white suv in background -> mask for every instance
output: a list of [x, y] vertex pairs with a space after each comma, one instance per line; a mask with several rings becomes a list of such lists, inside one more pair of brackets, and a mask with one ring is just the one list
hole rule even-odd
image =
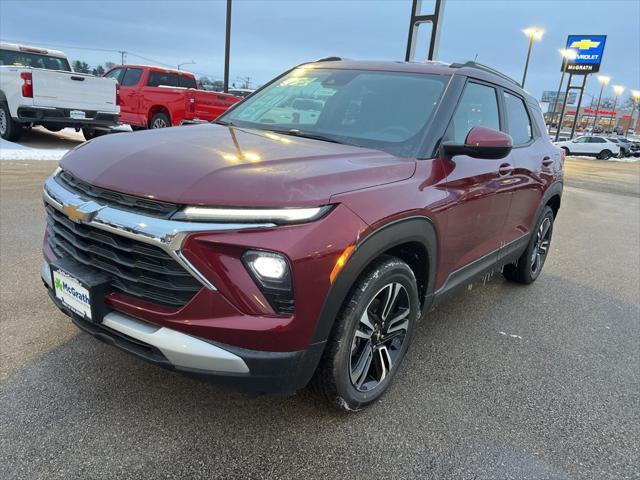
[[601, 136], [582, 136], [571, 140], [554, 142], [554, 145], [563, 149], [567, 155], [596, 156], [599, 159], [605, 160], [620, 154], [620, 145], [605, 137]]

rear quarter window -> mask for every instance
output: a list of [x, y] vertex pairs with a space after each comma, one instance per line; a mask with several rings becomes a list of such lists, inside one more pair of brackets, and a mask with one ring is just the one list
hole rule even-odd
[[181, 75], [179, 81], [179, 86], [184, 88], [188, 88], [197, 89], [197, 84], [195, 78], [189, 76]]
[[522, 145], [528, 143], [533, 137], [533, 133], [531, 121], [523, 100], [518, 97], [507, 92], [504, 92], [505, 111], [507, 119], [507, 131], [512, 138], [514, 145]]
[[166, 86], [171, 87], [180, 87], [180, 76], [173, 73], [165, 72], [151, 71], [147, 82], [147, 86], [154, 87]]

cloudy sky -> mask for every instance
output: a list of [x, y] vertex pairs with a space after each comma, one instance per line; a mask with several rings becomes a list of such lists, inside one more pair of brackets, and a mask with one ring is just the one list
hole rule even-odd
[[[66, 1], [0, 0], [0, 39], [44, 46], [59, 46], [73, 59], [82, 59], [93, 65], [107, 61], [120, 62], [120, 54], [115, 50], [127, 50], [129, 63], [161, 63], [170, 66], [193, 60], [197, 63], [183, 68], [219, 79], [223, 73], [225, 1], [91, 0]], [[520, 30], [531, 25], [545, 28], [544, 38], [534, 46], [526, 88], [539, 97], [543, 90], [555, 90], [559, 81], [560, 58], [557, 49], [563, 48], [568, 34], [608, 34], [602, 70], [613, 78], [613, 83], [640, 90], [640, 0], [535, 0], [446, 0], [439, 58], [444, 61], [458, 61], [478, 57], [478, 61], [492, 66], [517, 79], [521, 80], [528, 41]], [[341, 0], [309, 1], [234, 0], [232, 42], [231, 79], [250, 76], [256, 86], [295, 64], [329, 55], [336, 55], [357, 59], [403, 60], [406, 43], [411, 0]], [[587, 91], [597, 95], [598, 83], [592, 78]], [[423, 0], [423, 9], [426, 14], [434, 0]]]

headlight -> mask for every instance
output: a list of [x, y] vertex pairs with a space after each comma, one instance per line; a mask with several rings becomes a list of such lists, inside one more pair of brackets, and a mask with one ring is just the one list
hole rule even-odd
[[202, 222], [241, 223], [258, 223], [289, 224], [309, 222], [318, 219], [326, 214], [330, 210], [331, 206], [326, 206], [306, 208], [290, 208], [274, 209], [226, 208], [191, 206], [187, 206], [172, 217], [176, 220], [182, 220]]
[[287, 260], [283, 255], [273, 252], [249, 250], [242, 257], [243, 263], [266, 298], [277, 313], [290, 315], [294, 313], [294, 303], [292, 287], [291, 269]]

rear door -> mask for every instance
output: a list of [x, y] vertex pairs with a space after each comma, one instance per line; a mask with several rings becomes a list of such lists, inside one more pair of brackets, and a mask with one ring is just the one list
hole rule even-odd
[[[448, 271], [454, 271], [472, 262], [482, 258], [488, 262], [492, 261], [491, 255], [497, 255], [497, 251], [503, 240], [503, 228], [509, 207], [511, 186], [510, 165], [505, 159], [481, 159], [460, 155], [445, 160], [444, 165], [447, 172], [446, 186], [450, 200], [450, 205], [447, 210], [448, 229], [443, 240], [447, 245], [449, 266]], [[468, 81], [446, 135], [446, 139], [458, 143], [464, 143], [468, 133], [473, 127], [480, 126], [501, 131], [502, 122], [499, 111], [498, 91], [493, 85], [472, 81]]]
[[539, 121], [535, 122], [534, 112], [521, 96], [506, 90], [502, 92], [503, 97], [506, 132], [513, 138], [513, 148], [508, 158], [514, 167], [511, 188], [513, 193], [509, 211], [505, 225], [505, 245], [528, 234], [533, 223], [544, 193], [546, 184], [554, 179], [550, 167], [554, 160], [559, 160], [557, 151], [554, 146], [541, 135], [545, 127], [539, 112]]

